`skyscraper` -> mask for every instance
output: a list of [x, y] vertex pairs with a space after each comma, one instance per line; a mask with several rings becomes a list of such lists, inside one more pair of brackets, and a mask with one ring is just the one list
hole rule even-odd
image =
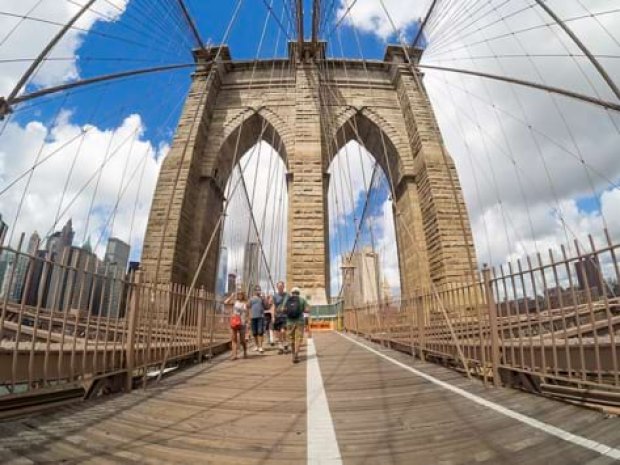
[[347, 305], [356, 306], [378, 302], [381, 296], [379, 262], [379, 258], [378, 254], [368, 247], [362, 250], [354, 253], [346, 260], [343, 269], [343, 280], [345, 287], [345, 299], [348, 299]]
[[62, 256], [64, 249], [72, 245], [75, 233], [72, 228], [72, 221], [70, 218], [61, 231], [56, 231], [49, 237], [46, 245], [46, 249], [50, 254], [50, 259], [54, 261]]
[[216, 293], [217, 297], [223, 297], [226, 293], [227, 282], [228, 274], [228, 252], [226, 247], [221, 247], [220, 252], [218, 271], [216, 286]]
[[584, 290], [589, 289], [590, 292], [596, 293], [596, 298], [605, 291], [601, 287], [601, 280], [599, 274], [599, 261], [597, 255], [592, 255], [575, 262], [574, 266], [577, 277], [579, 290]]
[[27, 253], [33, 257], [36, 253], [39, 247], [41, 240], [41, 239], [37, 231], [35, 229], [35, 232], [30, 236], [27, 249]]
[[8, 225], [7, 223], [3, 221], [2, 216], [0, 213], [0, 245], [4, 245], [4, 240], [6, 235], [8, 231]]
[[3, 251], [3, 256], [0, 260], [0, 295], [4, 296], [8, 293], [9, 299], [14, 302], [21, 302], [24, 292], [30, 290], [25, 289], [30, 271], [30, 281], [29, 288], [33, 286], [33, 277], [35, 270], [35, 263], [34, 259], [30, 258], [36, 255], [40, 239], [39, 234], [35, 231], [30, 237], [25, 254], [17, 254], [12, 251]]
[[53, 233], [46, 242], [47, 257], [52, 263], [51, 269], [48, 273], [49, 277], [46, 283], [46, 298], [44, 304], [46, 308], [52, 309], [56, 308], [61, 309], [58, 305], [62, 305], [63, 285], [65, 282], [65, 273], [62, 265], [71, 264], [71, 250], [73, 239], [75, 234], [72, 227], [72, 221], [70, 218], [62, 229]]
[[232, 273], [229, 273], [227, 279], [227, 291], [228, 295], [235, 293], [237, 290], [237, 278], [236, 274]]
[[124, 282], [126, 275], [129, 261], [130, 249], [130, 245], [117, 238], [110, 238], [107, 245], [104, 261], [104, 267], [106, 271], [106, 285], [104, 289], [104, 304], [100, 314], [112, 317], [116, 317], [121, 315], [122, 311], [121, 307], [122, 297], [124, 290]]
[[254, 286], [260, 283], [259, 268], [259, 244], [254, 242], [247, 242], [245, 248], [244, 254], [243, 275], [244, 290], [250, 294]]

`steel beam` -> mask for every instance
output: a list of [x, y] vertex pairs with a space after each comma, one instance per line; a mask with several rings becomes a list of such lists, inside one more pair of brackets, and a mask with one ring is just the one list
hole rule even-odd
[[555, 94], [562, 95], [574, 99], [590, 103], [611, 110], [620, 111], [620, 103], [614, 103], [594, 97], [579, 93], [555, 87], [524, 80], [482, 72], [457, 68], [432, 65], [423, 65], [419, 64], [417, 67], [425, 69], [431, 69], [454, 73], [470, 75], [513, 84], [545, 91]]

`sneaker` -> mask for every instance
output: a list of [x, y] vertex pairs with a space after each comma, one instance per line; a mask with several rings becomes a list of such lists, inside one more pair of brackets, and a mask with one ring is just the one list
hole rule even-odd
[[254, 352], [256, 352], [260, 349], [259, 348], [255, 346], [253, 349]]
[[261, 352], [261, 355], [264, 351], [264, 350], [261, 346], [258, 350], [260, 354]]

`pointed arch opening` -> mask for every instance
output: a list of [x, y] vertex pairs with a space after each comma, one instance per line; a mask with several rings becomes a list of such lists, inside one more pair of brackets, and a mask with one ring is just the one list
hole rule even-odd
[[331, 275], [331, 295], [345, 297], [348, 305], [357, 306], [373, 302], [389, 300], [400, 295], [401, 282], [392, 193], [392, 179], [399, 179], [401, 170], [397, 151], [391, 140], [368, 118], [358, 113], [345, 122], [334, 137], [337, 142], [328, 168], [330, 183], [328, 192]]
[[213, 177], [223, 194], [223, 206], [226, 212], [220, 240], [216, 286], [216, 294], [221, 297], [239, 289], [247, 292], [258, 284], [265, 291], [272, 291], [274, 284], [286, 277], [286, 258], [288, 203], [286, 180], [288, 158], [284, 141], [279, 132], [270, 121], [259, 113], [240, 117], [236, 128], [229, 132], [221, 146], [213, 172]]

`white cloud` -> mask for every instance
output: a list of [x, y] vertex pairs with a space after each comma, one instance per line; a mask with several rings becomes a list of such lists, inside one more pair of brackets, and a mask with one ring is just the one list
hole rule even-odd
[[[91, 11], [85, 13], [52, 51], [49, 58], [69, 58], [68, 60], [48, 61], [39, 68], [32, 82], [38, 86], [49, 86], [59, 84], [79, 77], [76, 59], [77, 52], [89, 30], [99, 21], [114, 21], [120, 17], [126, 6], [127, 2], [98, 0], [91, 9], [102, 15], [98, 15]], [[0, 14], [0, 59], [34, 59], [59, 30], [60, 26], [27, 20]], [[50, 0], [3, 0], [2, 11], [18, 16], [29, 16], [60, 24], [66, 24], [80, 9], [79, 4], [84, 4], [85, 0], [77, 2]], [[0, 67], [0, 95], [7, 96], [31, 62], [20, 62], [18, 63], [3, 63]], [[118, 8], [113, 7], [111, 3], [115, 4]]]
[[[139, 115], [129, 115], [117, 128], [103, 130], [93, 126], [79, 126], [72, 123], [70, 113], [64, 112], [55, 125], [48, 129], [41, 122], [33, 121], [23, 126], [13, 122], [9, 123], [3, 135], [0, 150], [0, 185], [4, 186], [29, 170], [37, 160], [44, 161], [32, 174], [32, 179], [27, 175], [0, 197], [0, 212], [13, 231], [13, 245], [23, 231], [27, 238], [36, 230], [42, 238], [52, 230], [60, 210], [60, 215], [56, 229], [60, 229], [70, 217], [76, 232], [75, 243], [81, 245], [89, 236], [94, 247], [99, 242], [96, 252], [101, 256], [104, 252], [107, 235], [111, 234], [127, 242], [131, 239], [134, 257], [139, 256], [153, 193], [161, 160], [167, 151], [167, 146], [153, 147], [151, 143], [143, 139], [144, 125]], [[15, 224], [17, 210], [27, 186], [21, 213]], [[121, 194], [116, 214], [112, 213]], [[99, 182], [97, 172], [104, 165]], [[137, 197], [136, 217], [133, 215]], [[140, 177], [143, 183], [138, 191]]]
[[[457, 164], [474, 231], [479, 261], [497, 263], [541, 250], [545, 256], [547, 248], [578, 238], [585, 243], [590, 232], [600, 244], [605, 219], [612, 234], [620, 235], [620, 192], [615, 188], [620, 180], [618, 157], [620, 144], [620, 115], [580, 102], [530, 89], [437, 71], [425, 70], [427, 88], [448, 147]], [[553, 21], [548, 15], [525, 0], [510, 2], [492, 0], [476, 9], [451, 10], [447, 5], [438, 7], [427, 28], [429, 45], [422, 63], [464, 68], [517, 77], [614, 100], [608, 87], [573, 42], [556, 26], [546, 26]], [[587, 14], [609, 10], [609, 2], [602, 0], [573, 1], [551, 0], [546, 3], [557, 12], [599, 58], [616, 83], [620, 83], [620, 60], [609, 58], [620, 53], [620, 14], [614, 13], [593, 18]], [[353, 9], [349, 22], [383, 40], [392, 34], [392, 30], [379, 2], [360, 0]], [[397, 1], [385, 3], [400, 29], [409, 27], [428, 6]], [[578, 200], [592, 198], [589, 209], [580, 209]], [[346, 0], [341, 0], [341, 12], [346, 10]]]
[[390, 15], [394, 25], [389, 21], [381, 2], [376, 0], [358, 0], [354, 5], [352, 0], [341, 0], [339, 8], [337, 12], [337, 18], [343, 18], [349, 7], [353, 6], [343, 21], [346, 24], [352, 25], [364, 32], [375, 34], [383, 40], [387, 40], [390, 36], [394, 35], [394, 26], [401, 33], [415, 21], [424, 15], [427, 7], [427, 1], [413, 0], [382, 0], [385, 7]]

